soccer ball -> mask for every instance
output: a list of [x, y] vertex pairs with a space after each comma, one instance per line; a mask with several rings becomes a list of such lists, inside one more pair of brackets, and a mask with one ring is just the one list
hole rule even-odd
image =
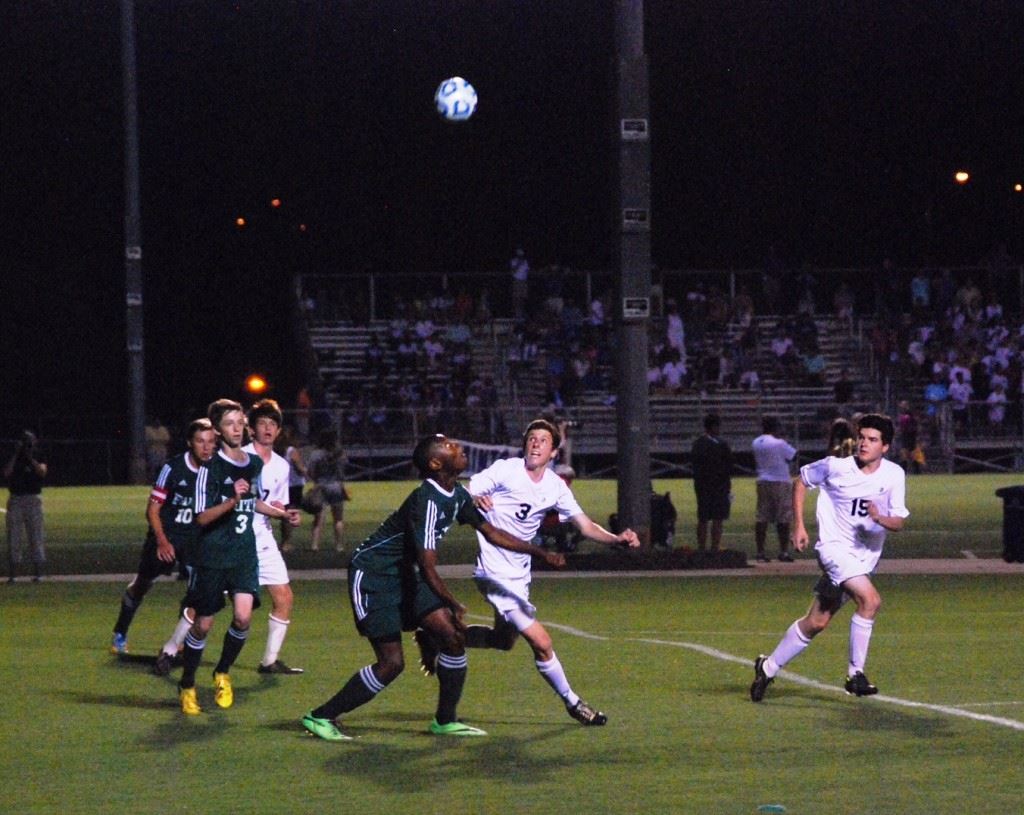
[[477, 105], [477, 94], [473, 86], [463, 78], [456, 76], [442, 81], [435, 94], [435, 102], [439, 113], [446, 119], [450, 121], [466, 121], [473, 115]]

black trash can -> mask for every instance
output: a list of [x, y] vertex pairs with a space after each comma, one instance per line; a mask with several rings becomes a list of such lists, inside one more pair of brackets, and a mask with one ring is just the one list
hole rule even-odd
[[995, 495], [1003, 500], [1003, 559], [1008, 562], [1015, 562], [1024, 563], [1024, 486], [1013, 486], [997, 489]]

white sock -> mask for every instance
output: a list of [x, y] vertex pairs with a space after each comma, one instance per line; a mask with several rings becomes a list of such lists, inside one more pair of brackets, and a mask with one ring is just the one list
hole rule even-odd
[[265, 652], [261, 664], [267, 666], [273, 664], [277, 659], [285, 639], [290, 621], [284, 620], [277, 618], [271, 614], [269, 617], [268, 634]]
[[551, 659], [546, 662], [535, 661], [536, 668], [545, 680], [565, 702], [569, 706], [574, 706], [580, 699], [572, 690], [557, 655], [553, 654]]
[[858, 672], [863, 672], [866, 660], [874, 622], [855, 613], [851, 617], [850, 631], [848, 676], [852, 676]]
[[800, 629], [797, 621], [790, 626], [772, 653], [764, 663], [763, 668], [767, 677], [774, 677], [789, 662], [800, 654], [810, 644], [811, 639], [805, 636]]
[[183, 646], [188, 631], [195, 621], [188, 618], [187, 611], [183, 611], [175, 628], [171, 638], [163, 647], [163, 652], [173, 656], [177, 655]]

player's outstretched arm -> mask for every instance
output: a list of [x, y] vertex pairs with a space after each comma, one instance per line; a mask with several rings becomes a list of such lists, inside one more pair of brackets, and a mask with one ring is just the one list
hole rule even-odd
[[477, 528], [487, 541], [493, 545], [507, 550], [524, 553], [543, 560], [549, 565], [555, 568], [562, 568], [566, 565], [564, 555], [544, 549], [516, 538], [506, 532], [495, 527], [487, 521]]
[[793, 492], [792, 496], [794, 520], [791, 541], [796, 551], [804, 551], [810, 541], [804, 524], [803, 515], [807, 487], [798, 475], [793, 482]]
[[640, 544], [638, 536], [632, 529], [626, 529], [618, 535], [607, 530], [584, 514], [573, 516], [571, 521], [584, 536], [593, 540], [611, 545], [624, 544], [631, 548], [637, 548]]

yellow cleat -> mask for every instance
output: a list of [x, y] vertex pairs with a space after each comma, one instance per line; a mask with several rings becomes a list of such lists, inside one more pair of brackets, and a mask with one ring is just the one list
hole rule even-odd
[[229, 674], [227, 673], [214, 673], [215, 702], [220, 707], [224, 709], [230, 708], [233, 703], [233, 690]]
[[187, 715], [199, 715], [203, 711], [198, 703], [195, 686], [190, 688], [179, 688], [179, 696], [182, 712]]

